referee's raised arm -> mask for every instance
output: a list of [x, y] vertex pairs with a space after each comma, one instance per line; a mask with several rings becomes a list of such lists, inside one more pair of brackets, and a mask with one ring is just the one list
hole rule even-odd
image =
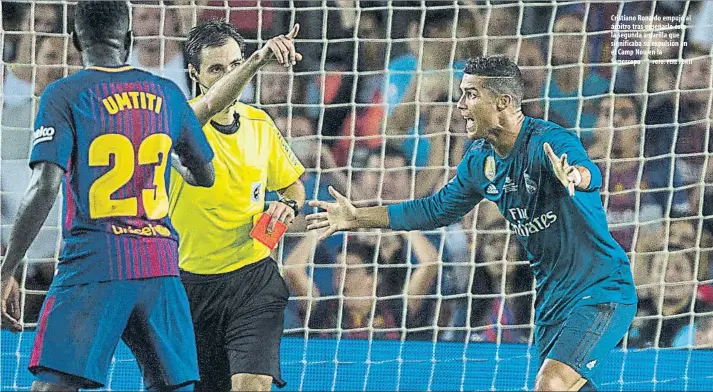
[[[192, 102], [191, 105], [201, 125], [205, 125], [211, 118], [238, 99], [252, 77], [265, 65], [274, 61], [286, 67], [293, 65], [302, 60], [302, 55], [296, 51], [294, 40], [299, 31], [299, 24], [295, 24], [291, 31], [286, 35], [280, 35], [267, 41], [261, 49], [255, 52], [247, 59], [217, 81], [198, 99]], [[186, 45], [186, 52], [193, 50], [190, 41]], [[193, 69], [189, 66], [192, 78], [195, 78]]]

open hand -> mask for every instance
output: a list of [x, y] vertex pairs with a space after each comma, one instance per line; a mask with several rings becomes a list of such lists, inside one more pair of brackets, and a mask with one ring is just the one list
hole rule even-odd
[[7, 329], [13, 332], [17, 332], [22, 331], [22, 326], [19, 321], [20, 315], [20, 302], [19, 304], [20, 294], [19, 285], [17, 281], [13, 276], [11, 276], [2, 279], [2, 287], [1, 306], [2, 312], [1, 317], [1, 325], [3, 329]]
[[313, 207], [318, 207], [327, 211], [307, 215], [306, 219], [309, 223], [306, 229], [311, 230], [326, 228], [328, 229], [320, 235], [319, 240], [323, 240], [338, 231], [348, 230], [356, 227], [356, 209], [350, 201], [330, 186], [329, 189], [330, 194], [336, 199], [336, 203], [332, 203], [321, 201], [310, 201], [309, 205]]
[[575, 188], [582, 180], [582, 176], [576, 167], [568, 164], [567, 159], [567, 154], [565, 153], [559, 158], [554, 152], [548, 143], [544, 143], [543, 147], [545, 152], [550, 159], [553, 169], [555, 175], [559, 180], [568, 190], [569, 194], [572, 198], [575, 194]]
[[296, 65], [298, 61], [302, 60], [303, 56], [296, 51], [294, 40], [298, 33], [300, 28], [299, 24], [295, 24], [292, 30], [286, 35], [281, 35], [272, 38], [265, 43], [265, 44], [257, 53], [261, 62], [266, 62], [275, 61], [281, 65], [287, 67], [291, 65]]

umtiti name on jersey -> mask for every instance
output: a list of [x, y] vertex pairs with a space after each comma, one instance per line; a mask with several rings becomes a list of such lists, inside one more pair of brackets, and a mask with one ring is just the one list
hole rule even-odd
[[161, 110], [163, 101], [162, 97], [156, 95], [151, 93], [139, 91], [127, 91], [129, 92], [116, 93], [102, 99], [102, 101], [109, 114], [116, 114], [120, 111], [131, 109], [142, 109], [152, 111], [159, 114]]

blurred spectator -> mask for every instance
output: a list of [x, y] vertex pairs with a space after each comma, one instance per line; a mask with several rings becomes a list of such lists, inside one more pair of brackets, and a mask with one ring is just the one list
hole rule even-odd
[[[507, 224], [500, 214], [495, 203], [489, 202], [481, 202], [478, 207], [475, 227], [479, 232], [472, 234], [471, 251], [475, 253], [475, 266], [466, 269], [462, 267], [448, 268], [448, 264], [444, 264], [444, 273], [451, 281], [446, 284], [448, 296], [468, 293], [473, 295], [470, 301], [465, 296], [461, 299], [447, 301], [443, 308], [446, 314], [440, 323], [447, 327], [448, 332], [441, 334], [440, 339], [462, 341], [467, 335], [467, 328], [474, 328], [468, 336], [471, 341], [496, 342], [499, 334], [502, 342], [526, 342], [529, 337], [528, 332], [531, 314], [533, 276], [527, 262], [518, 262], [527, 259], [519, 244], [507, 230]], [[464, 219], [464, 227], [474, 227]], [[458, 275], [465, 276], [465, 279], [459, 279]], [[472, 283], [467, 279], [472, 274]], [[475, 216], [469, 215], [468, 221]], [[469, 313], [471, 320], [466, 320]]]
[[259, 73], [258, 94], [256, 101], [259, 107], [267, 112], [273, 119], [282, 116], [286, 116], [289, 112], [288, 106], [294, 104], [304, 104], [304, 91], [301, 79], [292, 72], [284, 67], [276, 63], [270, 63], [261, 69]]
[[399, 202], [410, 198], [411, 183], [407, 161], [402, 151], [387, 144], [384, 151], [383, 156], [380, 150], [372, 150], [366, 160], [366, 167], [357, 174], [355, 183], [359, 186], [358, 191], [362, 198], [361, 202], [374, 202], [378, 201], [391, 202]]
[[307, 41], [297, 45], [304, 57], [299, 67], [300, 71], [341, 70], [347, 68], [351, 71], [354, 60], [355, 51], [354, 34], [358, 19], [357, 8], [368, 9], [372, 3], [367, 1], [344, 0], [308, 1], [289, 2], [285, 0], [281, 2], [286, 9], [284, 12], [277, 12], [281, 17], [282, 22], [276, 25], [287, 26], [294, 22], [301, 23], [301, 30], [298, 38]]
[[[710, 129], [709, 121], [713, 119], [713, 110], [708, 106], [711, 99], [710, 81], [711, 71], [711, 58], [709, 54], [704, 48], [690, 45], [685, 57], [687, 61], [683, 66], [680, 84], [681, 89], [679, 106], [678, 131], [675, 135], [675, 144], [674, 151], [677, 156], [675, 163], [676, 167], [681, 173], [684, 185], [698, 185], [705, 175], [704, 168], [706, 153], [713, 153], [713, 138], [708, 137], [708, 146], [705, 145]], [[691, 196], [692, 211], [698, 211], [702, 189], [697, 186], [692, 189]]]
[[[320, 299], [320, 291], [311, 281], [305, 269], [305, 260], [309, 260], [314, 245], [314, 236], [306, 236], [288, 257], [285, 264], [285, 278], [293, 294], [301, 299], [300, 304], [306, 324], [313, 332], [321, 335], [332, 336], [339, 325], [344, 331], [340, 336], [348, 338], [370, 338], [372, 329], [374, 339], [399, 339], [401, 335], [399, 331], [401, 312], [393, 311], [402, 307], [391, 304], [401, 299], [380, 299], [387, 288], [377, 260], [374, 247], [354, 240], [347, 242], [346, 252], [338, 255], [333, 277], [334, 292], [344, 295], [343, 308], [338, 299]], [[427, 294], [437, 273], [437, 251], [426, 241], [422, 243], [429, 245], [422, 248], [414, 245], [414, 251], [424, 265], [414, 269], [408, 286], [403, 289], [402, 293], [407, 296], [407, 319], [418, 317], [423, 295]]]
[[[641, 57], [642, 63], [636, 67], [636, 87], [633, 92], [644, 93], [649, 93], [648, 100], [647, 124], [658, 124], [671, 123], [673, 108], [669, 108], [671, 102], [675, 100], [679, 67], [681, 66], [681, 62], [676, 60], [668, 62], [664, 60], [678, 59], [683, 47], [670, 45], [672, 38], [669, 38], [669, 34], [681, 31], [665, 20], [654, 20], [646, 24], [646, 36], [642, 44], [656, 49], [645, 51]], [[660, 7], [656, 7], [656, 16], [665, 17], [677, 17], [680, 15]]]
[[[591, 158], [598, 160], [604, 183], [603, 203], [607, 211], [607, 218], [612, 234], [619, 244], [628, 252], [634, 250], [634, 236], [638, 222], [641, 241], [659, 242], [655, 235], [662, 226], [660, 221], [668, 212], [669, 195], [673, 192], [669, 188], [669, 173], [664, 161], [658, 160], [642, 162], [643, 146], [639, 116], [640, 110], [634, 97], [619, 95], [613, 100], [607, 97], [600, 102], [597, 124], [595, 144], [588, 150]], [[689, 209], [686, 195], [682, 192], [675, 192], [671, 211], [683, 213]], [[673, 186], [680, 186], [680, 180], [674, 172]]]
[[[384, 117], [384, 79], [386, 59], [386, 29], [383, 12], [369, 9], [362, 11], [358, 29], [359, 47], [357, 67], [360, 74], [356, 79], [348, 73], [335, 73], [325, 76], [323, 89], [322, 84], [322, 76], [318, 76], [310, 86], [308, 97], [308, 103], [320, 103], [320, 96], [324, 96], [324, 113], [322, 133], [325, 136], [339, 136], [339, 140], [327, 139], [326, 141], [333, 149], [337, 161], [340, 166], [351, 165], [353, 162], [347, 162], [353, 138], [359, 138], [354, 142], [356, 147], [376, 148], [381, 145], [381, 123]], [[353, 103], [357, 105], [346, 105]], [[315, 116], [320, 114], [315, 112]]]
[[518, 42], [511, 43], [506, 50], [507, 55], [512, 59], [517, 59], [517, 63], [520, 67], [524, 86], [522, 109], [523, 113], [528, 116], [541, 118], [544, 114], [543, 90], [546, 80], [546, 73], [544, 56], [538, 42], [534, 40], [527, 40], [523, 39], [519, 47], [518, 53]]
[[483, 54], [484, 28], [483, 17], [482, 13], [474, 0], [459, 0], [459, 10], [456, 29], [456, 58], [461, 59], [465, 59], [481, 55]]
[[[686, 62], [681, 64], [680, 92], [672, 91], [656, 94], [649, 94], [646, 118], [646, 156], [656, 158], [663, 165], [675, 165], [675, 170], [681, 173], [680, 185], [698, 184], [705, 175], [704, 171], [705, 153], [713, 151], [713, 139], [708, 138], [709, 146], [705, 145], [706, 136], [709, 132], [709, 121], [712, 117], [709, 106], [710, 92], [704, 89], [709, 89], [711, 61], [709, 53], [702, 48], [691, 45], [685, 52]], [[695, 185], [690, 193], [690, 198], [692, 211], [697, 211], [700, 206], [700, 195], [703, 190]], [[656, 76], [670, 78], [670, 76], [664, 76], [667, 72], [674, 73], [674, 87], [679, 65], [675, 64], [674, 68]], [[676, 153], [676, 157], [668, 155], [672, 152]]]
[[673, 347], [685, 347], [708, 348], [713, 347], [713, 286], [709, 285], [703, 285], [698, 288], [694, 314], [696, 314], [687, 325], [683, 326], [678, 332], [673, 342]]
[[461, 59], [484, 55], [500, 55], [506, 52], [506, 48], [517, 42], [520, 13], [528, 8], [513, 2], [505, 2], [489, 9], [483, 6], [484, 4], [475, 0], [459, 0], [460, 7], [458, 14], [456, 33], [457, 41], [456, 58]]
[[[688, 313], [692, 310], [697, 313], [703, 311], [698, 307], [706, 305], [702, 302], [697, 302], [694, 309], [690, 308], [696, 288], [695, 281], [705, 277], [710, 261], [710, 252], [699, 252], [703, 248], [707, 248], [713, 245], [710, 234], [702, 234], [698, 243], [698, 218], [671, 221], [668, 231], [668, 241], [660, 241], [665, 237], [664, 228], [656, 237], [658, 241], [655, 248], [656, 253], [639, 253], [633, 261], [633, 270], [639, 298], [639, 319], [635, 322], [630, 335], [630, 347], [648, 347], [654, 345], [660, 323], [659, 347], [671, 347], [677, 332], [685, 325], [690, 323], [690, 317]], [[698, 269], [698, 277], [694, 274]]]
[[484, 12], [487, 19], [487, 30], [485, 33], [487, 37], [485, 54], [490, 55], [500, 55], [506, 52], [507, 47], [517, 42], [518, 28], [519, 24], [518, 21], [523, 8], [514, 2], [512, 5], [503, 7], [492, 7], [489, 12]]
[[[34, 95], [39, 97], [47, 86], [53, 82], [64, 77], [65, 72], [69, 75], [76, 73], [81, 67], [82, 64], [81, 55], [73, 46], [68, 37], [46, 36], [37, 42], [36, 70], [36, 75], [34, 91]], [[65, 45], [67, 49], [65, 54]]]
[[[45, 88], [51, 83], [63, 77], [65, 70], [69, 64], [69, 74], [74, 73], [81, 63], [78, 52], [68, 43], [67, 48], [68, 52], [65, 58], [65, 45], [68, 38], [55, 36], [46, 36], [39, 39], [36, 46], [36, 54], [35, 81], [32, 93], [21, 99], [13, 99], [11, 103], [6, 101], [3, 107], [2, 126], [4, 130], [2, 134], [2, 159], [28, 159], [31, 146], [32, 134], [31, 130], [37, 105], [39, 101], [31, 96], [41, 96]], [[7, 178], [9, 184], [18, 182], [8, 180], [25, 174], [25, 170], [18, 171], [12, 170], [7, 172], [3, 171], [4, 176], [3, 183]], [[20, 181], [19, 191], [24, 191], [24, 181]], [[7, 85], [3, 88], [8, 89]]]
[[[283, 116], [275, 118], [275, 124], [283, 133], [289, 142], [292, 150], [306, 169], [305, 173], [300, 178], [305, 187], [306, 200], [333, 200], [328, 190], [329, 185], [333, 187], [344, 194], [357, 198], [359, 194], [356, 186], [350, 186], [350, 181], [344, 173], [333, 169], [337, 168], [336, 163], [330, 149], [325, 145], [320, 145], [313, 121], [307, 117], [298, 115], [290, 118]], [[293, 231], [300, 231], [305, 228], [303, 218], [304, 214], [300, 214], [296, 220]], [[278, 200], [278, 195], [273, 192], [266, 196], [267, 201]], [[310, 212], [314, 209], [305, 205], [305, 210]], [[350, 194], [346, 191], [351, 187]]]
[[[270, 0], [230, 0], [226, 1], [222, 0], [196, 0], [197, 12], [197, 18], [198, 22], [202, 22], [212, 20], [225, 20], [235, 27], [247, 40], [251, 41], [257, 39], [261, 35], [262, 40], [266, 40], [279, 33], [275, 30], [276, 20], [275, 15], [276, 11], [273, 7], [280, 7], [289, 8], [289, 4], [280, 4], [280, 1]], [[254, 42], [246, 42], [247, 47], [246, 51], [250, 53], [257, 49]], [[281, 24], [279, 28], [285, 28], [287, 23]]]
[[[351, 236], [350, 240], [357, 241], [366, 245], [377, 248], [377, 259], [379, 262], [379, 272], [382, 282], [382, 288], [381, 295], [386, 296], [401, 295], [405, 287], [409, 267], [408, 254], [409, 249], [408, 237], [396, 232], [364, 231], [360, 231]], [[416, 241], [421, 240], [427, 240], [423, 235], [417, 237]], [[413, 264], [417, 264], [418, 260], [414, 257]], [[399, 313], [400, 309], [393, 309]]]
[[[454, 13], [452, 9], [427, 10], [423, 28], [422, 48], [418, 39], [420, 35], [419, 27], [420, 23], [415, 21], [409, 25], [409, 48], [410, 52], [394, 59], [389, 65], [387, 99], [390, 115], [386, 126], [387, 133], [402, 135], [406, 133], [417, 133], [418, 130], [413, 130], [418, 116], [424, 105], [417, 105], [413, 102], [424, 104], [435, 102], [450, 102], [451, 91], [456, 95], [464, 66], [464, 60], [452, 58]], [[415, 95], [420, 88], [420, 97]]]
[[[526, 296], [521, 294], [532, 290], [532, 274], [527, 264], [518, 264], [518, 261], [526, 259], [514, 237], [508, 239], [508, 232], [498, 231], [498, 225], [486, 229], [475, 244], [477, 251], [476, 262], [486, 263], [486, 272], [484, 276], [490, 287], [489, 292], [498, 296], [487, 299], [485, 304], [479, 304], [484, 307], [483, 312], [471, 312], [470, 327], [476, 327], [487, 326], [487, 328], [471, 335], [471, 340], [495, 342], [499, 332], [503, 342], [527, 342], [529, 335], [527, 331], [507, 327], [507, 326], [522, 325], [528, 326], [530, 322], [530, 308], [532, 299], [532, 295]], [[473, 308], [479, 306], [473, 303]]]
[[167, 78], [176, 83], [187, 98], [191, 97], [190, 81], [186, 69], [186, 59], [184, 59], [182, 42], [178, 39], [183, 36], [180, 15], [176, 9], [171, 7], [173, 3], [168, 1], [140, 2], [134, 1], [132, 5], [133, 14], [132, 19], [132, 28], [134, 36], [134, 42], [129, 63], [139, 68]]
[[[694, 275], [695, 255], [695, 249], [687, 250], [669, 246], [669, 254], [660, 254], [654, 261], [652, 273], [654, 277], [653, 281], [659, 283], [659, 287], [655, 288], [652, 298], [658, 309], [657, 313], [667, 318], [656, 320], [661, 325], [658, 347], [671, 347], [676, 334], [680, 328], [690, 320], [687, 314], [691, 309], [691, 303], [695, 295]], [[655, 335], [658, 327], [655, 323], [650, 327]], [[663, 296], [663, 301], [660, 300], [659, 296]]]
[[[550, 83], [546, 95], [549, 99], [549, 115], [548, 119], [566, 128], [574, 128], [579, 127], [582, 131], [580, 136], [585, 144], [591, 141], [592, 135], [591, 129], [595, 123], [599, 100], [596, 96], [608, 92], [610, 83], [588, 67], [588, 52], [584, 44], [584, 22], [581, 14], [571, 13], [558, 16], [554, 25], [554, 35], [552, 47], [552, 65], [554, 66]], [[580, 100], [580, 88], [583, 98]]]
[[[455, 124], [451, 124], [452, 113], [461, 114], [450, 104], [429, 107], [425, 114], [422, 136], [417, 139], [407, 139], [404, 145], [411, 151], [428, 151], [428, 157], [410, 156], [410, 163], [415, 163], [416, 176], [414, 197], [424, 197], [431, 194], [449, 179], [447, 148], [448, 134]], [[419, 149], [415, 146], [417, 142]], [[421, 148], [422, 144], [426, 148]], [[425, 164], [421, 163], [426, 160]]]
[[[3, 104], [8, 107], [18, 105], [25, 99], [33, 96], [33, 64], [37, 64], [37, 59], [32, 57], [38, 49], [39, 43], [34, 39], [46, 37], [46, 34], [60, 32], [62, 16], [62, 8], [57, 4], [35, 2], [24, 7], [21, 12], [22, 18], [19, 24], [19, 31], [24, 33], [18, 34], [14, 59], [5, 69], [3, 85]], [[32, 32], [39, 33], [35, 37]]]
[[23, 4], [16, 2], [2, 2], [2, 23], [3, 29], [6, 33], [3, 42], [3, 46], [2, 61], [8, 63], [14, 61], [16, 54], [18, 44], [22, 36], [14, 33], [20, 31], [20, 24], [22, 23], [24, 16], [24, 9]]

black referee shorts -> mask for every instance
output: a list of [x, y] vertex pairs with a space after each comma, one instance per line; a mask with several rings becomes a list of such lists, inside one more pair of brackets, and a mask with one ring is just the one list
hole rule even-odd
[[241, 373], [267, 375], [271, 376], [275, 385], [282, 388], [286, 383], [281, 379], [280, 364], [280, 344], [283, 331], [284, 312], [289, 296], [289, 292], [274, 260], [268, 258], [228, 273], [212, 275], [200, 275], [181, 271], [181, 276], [189, 299], [196, 338], [200, 377], [201, 381], [196, 384], [195, 391], [231, 391], [231, 375]]

